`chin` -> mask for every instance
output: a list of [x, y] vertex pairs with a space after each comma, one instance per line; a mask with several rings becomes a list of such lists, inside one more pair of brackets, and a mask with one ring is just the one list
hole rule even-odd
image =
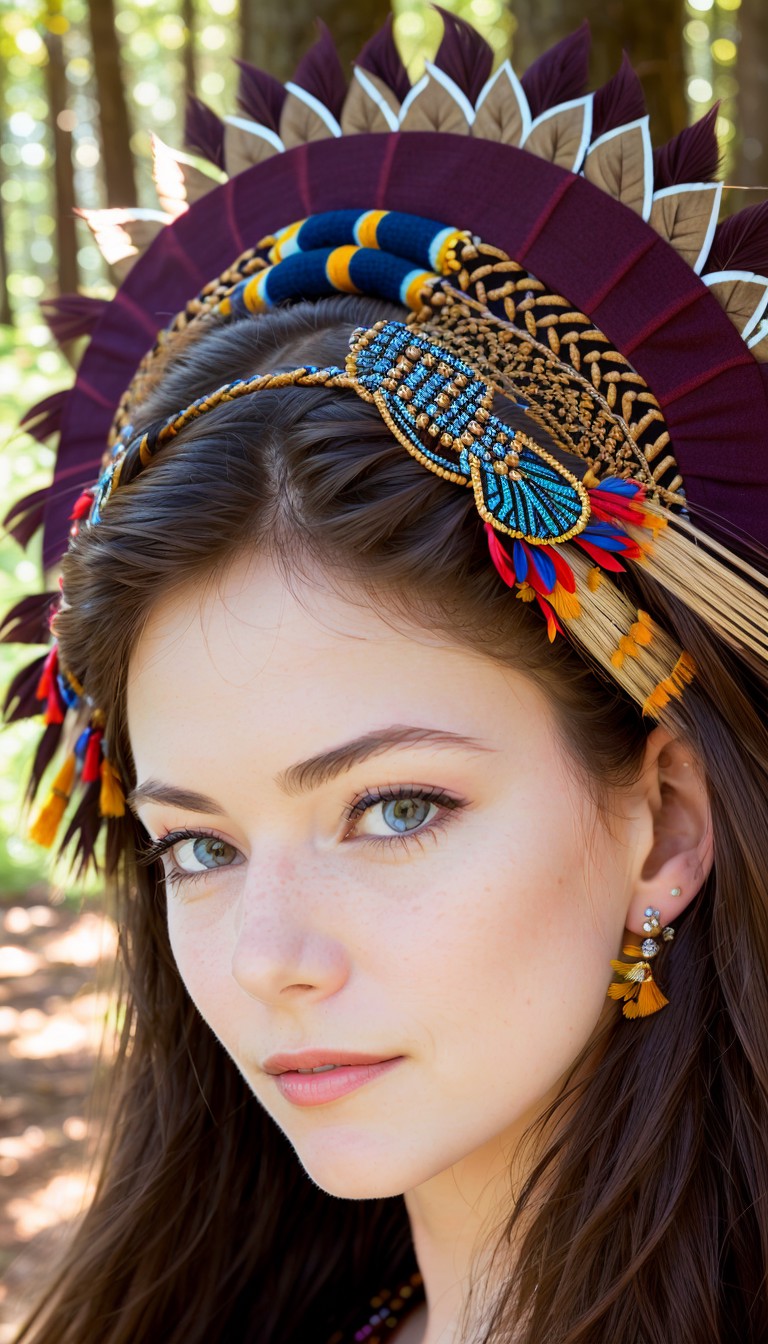
[[428, 1171], [414, 1168], [414, 1163], [398, 1150], [397, 1140], [390, 1135], [357, 1133], [348, 1126], [340, 1126], [321, 1135], [303, 1136], [300, 1140], [284, 1130], [304, 1170], [312, 1182], [327, 1194], [341, 1199], [358, 1200], [388, 1198], [400, 1195], [425, 1179]]

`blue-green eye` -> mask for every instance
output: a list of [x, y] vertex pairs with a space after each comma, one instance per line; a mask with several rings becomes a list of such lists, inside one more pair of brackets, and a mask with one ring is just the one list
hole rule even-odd
[[460, 805], [458, 801], [434, 789], [415, 790], [411, 787], [388, 790], [375, 790], [367, 793], [355, 802], [348, 815], [348, 820], [354, 823], [354, 836], [374, 839], [391, 840], [428, 829], [431, 823], [437, 823], [440, 816]]
[[[214, 836], [197, 836], [176, 843], [173, 847], [173, 857], [179, 868], [186, 872], [196, 872], [232, 865], [234, 858], [239, 852], [234, 846]], [[194, 867], [197, 863], [201, 867]]]
[[422, 797], [391, 799], [382, 803], [382, 818], [386, 825], [396, 832], [402, 833], [415, 829], [424, 824], [432, 812], [437, 810], [432, 803]]

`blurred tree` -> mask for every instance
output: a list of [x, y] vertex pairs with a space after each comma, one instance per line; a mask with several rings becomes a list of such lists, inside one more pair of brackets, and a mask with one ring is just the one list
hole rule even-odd
[[181, 17], [184, 24], [186, 37], [183, 49], [184, 79], [184, 89], [187, 94], [195, 95], [197, 91], [197, 77], [195, 47], [195, 9], [194, 0], [182, 0], [181, 11]]
[[739, 152], [733, 178], [738, 184], [768, 187], [768, 118], [766, 114], [766, 91], [768, 87], [768, 7], [763, 0], [755, 0], [741, 6], [739, 11], [741, 38], [738, 48], [737, 70], [738, 90], [738, 122], [740, 134]]
[[[8, 286], [9, 270], [9, 264], [5, 225], [5, 217], [2, 190], [6, 177], [6, 170], [4, 161], [0, 157], [0, 324], [13, 324], [13, 313]], [[5, 63], [0, 59], [0, 109], [2, 109], [2, 123], [5, 124], [7, 119], [7, 109], [5, 91]]]
[[686, 16], [685, 0], [564, 0], [512, 0], [512, 9], [518, 22], [515, 34], [513, 56], [516, 69], [522, 72], [545, 49], [577, 28], [583, 19], [589, 19], [592, 36], [591, 74], [594, 86], [604, 83], [618, 70], [624, 48], [643, 83], [654, 144], [662, 143], [688, 125], [683, 39], [683, 27]]
[[315, 38], [312, 20], [319, 18], [326, 22], [334, 37], [344, 71], [348, 73], [352, 61], [367, 40], [385, 21], [391, 10], [390, 0], [367, 0], [363, 5], [354, 0], [240, 0], [241, 54], [243, 59], [284, 81], [289, 78], [301, 56]]
[[131, 129], [125, 95], [118, 37], [115, 22], [114, 0], [89, 0], [89, 15], [102, 137], [102, 157], [106, 186], [107, 205], [111, 207], [126, 207], [136, 205], [137, 199], [134, 171], [134, 156], [130, 145]]
[[79, 276], [74, 209], [75, 201], [74, 179], [72, 159], [71, 128], [67, 129], [67, 100], [68, 90], [61, 33], [48, 28], [44, 37], [48, 58], [45, 69], [49, 117], [54, 145], [54, 215], [56, 224], [57, 276], [60, 294], [72, 293], [78, 290]]

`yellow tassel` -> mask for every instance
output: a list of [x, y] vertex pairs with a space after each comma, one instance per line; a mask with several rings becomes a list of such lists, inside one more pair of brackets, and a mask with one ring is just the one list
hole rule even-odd
[[665, 682], [660, 682], [646, 699], [643, 706], [643, 713], [655, 717], [657, 716], [659, 710], [668, 704], [670, 698], [665, 689], [664, 690]]
[[654, 1013], [667, 1005], [669, 1001], [661, 991], [653, 978], [649, 976], [640, 986], [638, 995], [636, 1000], [632, 1002], [625, 1002], [623, 1010], [625, 1016], [629, 1018], [645, 1017]]
[[587, 584], [590, 591], [595, 592], [603, 580], [603, 575], [601, 571], [598, 567], [594, 566], [587, 572]]
[[118, 773], [110, 761], [104, 756], [101, 766], [101, 785], [99, 803], [100, 812], [103, 817], [117, 817], [125, 815], [125, 800]]
[[76, 759], [73, 751], [63, 763], [54, 780], [48, 797], [40, 812], [28, 831], [29, 838], [45, 848], [51, 847], [70, 798], [75, 777]]
[[620, 648], [615, 650], [611, 657], [611, 664], [618, 669], [622, 668], [624, 661], [624, 654]]
[[623, 983], [613, 982], [609, 984], [607, 992], [609, 997], [614, 1000], [628, 1000], [636, 997], [639, 989], [638, 985], [632, 982], [621, 984]]
[[576, 593], [570, 593], [558, 582], [548, 600], [558, 616], [566, 620], [577, 619], [581, 614], [580, 602]]
[[643, 609], [638, 609], [637, 615], [639, 619], [630, 627], [630, 634], [637, 644], [645, 646], [649, 645], [652, 641], [653, 637], [653, 623], [651, 617]]
[[677, 661], [671, 673], [671, 679], [680, 685], [681, 691], [685, 684], [689, 684], [693, 679], [696, 673], [696, 665], [691, 655], [683, 651]]
[[535, 600], [535, 589], [525, 581], [519, 587], [517, 597], [524, 602], [531, 602]]

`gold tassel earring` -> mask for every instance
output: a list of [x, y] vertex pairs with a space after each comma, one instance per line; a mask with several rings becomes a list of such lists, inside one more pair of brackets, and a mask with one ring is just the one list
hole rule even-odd
[[[666, 1006], [669, 1001], [661, 991], [654, 977], [650, 962], [661, 950], [661, 945], [657, 939], [659, 932], [663, 942], [669, 942], [674, 938], [675, 930], [670, 924], [661, 929], [659, 910], [648, 906], [644, 913], [643, 931], [648, 935], [640, 945], [629, 943], [622, 948], [622, 956], [632, 958], [630, 965], [626, 961], [611, 960], [610, 964], [615, 973], [622, 977], [622, 981], [610, 983], [607, 994], [610, 999], [623, 1001], [622, 1011], [625, 1017], [631, 1019], [648, 1016]], [[676, 897], [681, 894], [680, 888], [673, 888], [670, 894]]]

